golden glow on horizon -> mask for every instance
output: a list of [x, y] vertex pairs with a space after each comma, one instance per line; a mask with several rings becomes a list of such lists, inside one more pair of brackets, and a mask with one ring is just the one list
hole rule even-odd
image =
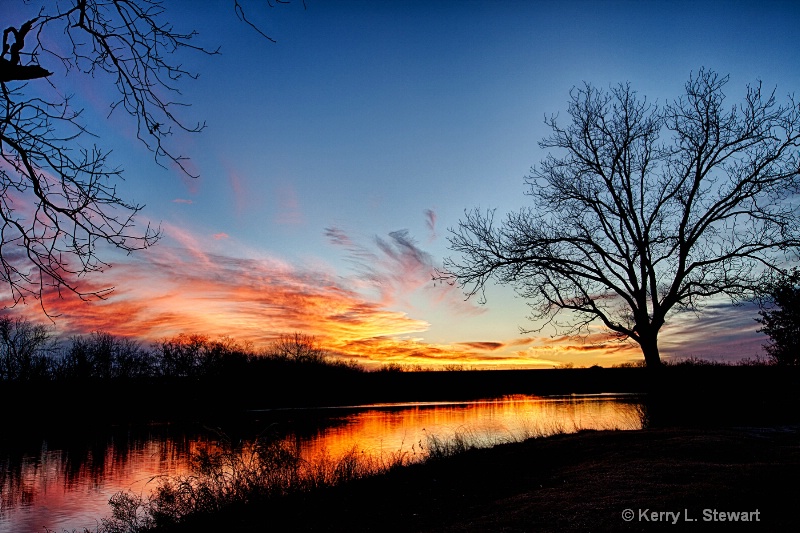
[[[396, 307], [397, 294], [407, 297], [415, 291], [428, 307], [444, 306], [448, 312], [470, 319], [483, 311], [470, 302], [464, 303], [451, 285], [430, 286], [430, 271], [423, 268], [423, 253], [412, 249], [402, 258], [397, 250], [387, 252], [391, 260], [374, 260], [367, 280], [343, 278], [316, 263], [312, 272], [273, 258], [238, 258], [205, 250], [221, 245], [212, 235], [204, 242], [184, 230], [171, 232], [180, 246], [158, 246], [135, 257], [133, 262], [120, 263], [107, 273], [106, 283], [119, 287], [108, 300], [88, 302], [72, 297], [60, 299], [50, 295], [44, 299], [49, 312], [59, 315], [55, 326], [59, 334], [71, 335], [100, 331], [150, 342], [182, 334], [201, 334], [212, 338], [229, 337], [258, 349], [265, 347], [282, 334], [301, 333], [314, 336], [320, 345], [338, 358], [353, 359], [371, 369], [388, 363], [433, 368], [456, 365], [466, 368], [546, 368], [571, 364], [575, 366], [605, 365], [641, 358], [637, 348], [629, 343], [618, 343], [602, 333], [592, 333], [583, 339], [539, 337], [519, 337], [508, 339], [455, 339], [445, 342], [426, 341], [423, 335], [431, 327], [427, 321], [413, 318]], [[38, 306], [16, 308], [33, 319], [41, 318]], [[337, 242], [356, 247], [340, 229], [335, 234]], [[368, 294], [377, 282], [378, 295], [371, 297], [361, 292], [366, 287]], [[369, 252], [359, 247], [358, 254], [365, 257]], [[391, 245], [382, 242], [382, 250]]]

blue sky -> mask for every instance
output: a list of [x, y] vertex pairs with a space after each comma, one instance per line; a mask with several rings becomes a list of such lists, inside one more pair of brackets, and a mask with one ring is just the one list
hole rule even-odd
[[[121, 195], [147, 205], [140, 221], [162, 225], [164, 237], [155, 248], [129, 257], [114, 257], [113, 267], [90, 282], [117, 288], [108, 302], [53, 302], [62, 312], [56, 327], [69, 333], [97, 329], [149, 339], [180, 333], [227, 334], [261, 344], [280, 334], [299, 330], [314, 335], [334, 352], [369, 364], [400, 363], [535, 366], [609, 364], [641, 357], [629, 345], [587, 345], [575, 339], [551, 338], [552, 332], [521, 334], [519, 328], [534, 328], [526, 319], [527, 307], [509, 288], [491, 287], [486, 305], [464, 301], [458, 290], [432, 283], [430, 273], [448, 254], [446, 235], [468, 208], [513, 210], [525, 205], [523, 178], [547, 154], [536, 145], [547, 133], [544, 116], [565, 111], [570, 88], [588, 81], [600, 88], [627, 81], [651, 102], [662, 103], [679, 96], [690, 74], [703, 67], [731, 76], [726, 91], [732, 104], [743, 96], [746, 84], [761, 80], [781, 98], [800, 87], [797, 53], [799, 10], [797, 2], [608, 1], [386, 2], [311, 0], [268, 8], [261, 2], [242, 2], [249, 17], [277, 42], [269, 42], [236, 18], [232, 2], [165, 1], [167, 16], [178, 30], [196, 29], [198, 44], [221, 52], [218, 56], [184, 55], [181, 60], [201, 77], [181, 83], [182, 100], [193, 104], [179, 114], [188, 122], [206, 121], [203, 133], [178, 135], [172, 141], [201, 177], [193, 179], [155, 165], [150, 154], [132, 139], [129, 117], [107, 114], [111, 96], [101, 79], [90, 81], [71, 74], [67, 82], [86, 111], [86, 123], [126, 172]], [[661, 337], [664, 355], [740, 358], [756, 355], [766, 338], [756, 331], [756, 309], [714, 302], [703, 316], [675, 316]], [[27, 9], [4, 1], [0, 21], [19, 24], [18, 11], [39, 9], [35, 0]]]

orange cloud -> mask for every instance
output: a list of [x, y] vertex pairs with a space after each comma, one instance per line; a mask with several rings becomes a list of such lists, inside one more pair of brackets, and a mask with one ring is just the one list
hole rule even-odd
[[463, 342], [459, 344], [472, 348], [480, 350], [490, 351], [494, 351], [505, 347], [505, 344], [500, 342], [493, 342], [489, 341], [487, 342]]
[[558, 337], [529, 337], [517, 340], [514, 345], [521, 346], [527, 346], [525, 350], [516, 352], [520, 357], [528, 357], [550, 362], [551, 366], [555, 366], [566, 363], [572, 363], [577, 366], [589, 366], [597, 364], [608, 366], [615, 363], [630, 360], [638, 360], [642, 358], [641, 351], [633, 341], [620, 341], [608, 332], [598, 331], [579, 337], [562, 336]]
[[118, 287], [112, 297], [104, 301], [85, 302], [73, 297], [60, 299], [53, 295], [45, 296], [45, 304], [51, 312], [58, 315], [58, 329], [68, 334], [100, 330], [140, 339], [153, 340], [183, 332], [201, 332], [211, 335], [230, 335], [240, 340], [263, 344], [283, 333], [298, 331], [314, 335], [324, 344], [334, 346], [353, 341], [422, 332], [428, 328], [428, 324], [371, 301], [351, 287], [339, 275], [317, 271], [312, 272], [273, 258], [239, 258], [203, 251], [203, 243], [187, 232], [169, 231], [170, 235], [180, 243], [179, 247], [159, 246], [136, 255], [131, 262], [118, 264], [96, 280]]
[[[86, 302], [73, 297], [58, 298], [57, 294], [45, 294], [45, 307], [57, 316], [56, 329], [64, 335], [81, 334], [99, 330], [148, 342], [183, 333], [201, 333], [211, 336], [230, 336], [241, 342], [252, 342], [256, 348], [267, 345], [281, 334], [299, 332], [315, 336], [320, 344], [337, 357], [356, 359], [369, 366], [392, 362], [416, 364], [428, 367], [456, 364], [472, 367], [551, 367], [568, 362], [584, 367], [610, 357], [636, 356], [632, 346], [613, 342], [603, 333], [593, 333], [584, 341], [567, 338], [530, 337], [476, 341], [426, 342], [422, 336], [430, 324], [396, 308], [395, 302], [414, 292], [434, 306], [452, 296], [437, 293], [451, 287], [433, 287], [428, 274], [433, 260], [404, 232], [394, 232], [387, 238], [374, 238], [372, 248], [357, 243], [343, 231], [335, 228], [326, 232], [332, 244], [344, 248], [357, 267], [355, 275], [348, 278], [320, 263], [310, 269], [272, 257], [240, 257], [208, 251], [220, 246], [213, 236], [202, 237], [168, 224], [164, 229], [170, 241], [137, 254], [83, 283], [83, 290], [117, 287], [109, 299]], [[36, 304], [23, 307], [32, 318], [42, 315]], [[471, 305], [458, 300], [462, 308]]]

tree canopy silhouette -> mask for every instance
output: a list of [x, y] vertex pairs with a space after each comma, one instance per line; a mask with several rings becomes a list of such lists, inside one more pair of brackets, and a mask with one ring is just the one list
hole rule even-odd
[[756, 319], [762, 326], [760, 331], [770, 337], [771, 342], [765, 346], [767, 353], [774, 362], [781, 365], [800, 365], [800, 271], [796, 268], [790, 272], [769, 281], [766, 285], [760, 304], [761, 309], [759, 312], [760, 318]]
[[[116, 89], [108, 113], [128, 114], [137, 138], [153, 155], [156, 165], [176, 167], [194, 178], [184, 158], [168, 142], [174, 133], [202, 131], [204, 123], [185, 123], [177, 112], [189, 104], [180, 100], [180, 83], [198, 76], [181, 65], [181, 51], [213, 55], [219, 52], [195, 44], [196, 31], [179, 32], [169, 21], [162, 0], [69, 0], [43, 3], [36, 17], [18, 21], [3, 30], [3, 48], [0, 57], [0, 280], [7, 285], [6, 307], [33, 297], [41, 302], [47, 293], [74, 292], [83, 298], [104, 297], [111, 289], [86, 288], [78, 283], [81, 277], [108, 267], [97, 248], [104, 244], [128, 253], [153, 245], [161, 235], [159, 228], [136, 227], [134, 219], [144, 206], [119, 197], [116, 186], [123, 172], [109, 160], [110, 149], [84, 142], [94, 136], [62, 83], [70, 76], [85, 76], [92, 84], [105, 83]], [[268, 38], [245, 14], [245, 1], [233, 0], [233, 8], [238, 18]]]
[[553, 132], [539, 146], [553, 150], [526, 179], [531, 205], [496, 222], [494, 211], [469, 210], [449, 236], [450, 248], [462, 256], [446, 260], [442, 276], [463, 287], [469, 297], [481, 293], [490, 279], [513, 287], [530, 302], [533, 319], [567, 334], [585, 334], [591, 324], [600, 323], [613, 337], [633, 339], [640, 346], [647, 366], [661, 365], [657, 338], [671, 311], [697, 310], [704, 299], [723, 296], [737, 302], [753, 296], [764, 274], [780, 269], [781, 261], [794, 259], [800, 240], [797, 194], [800, 183], [800, 108], [790, 95], [787, 103], [778, 104], [774, 92], [764, 92], [760, 82], [747, 87], [742, 102], [727, 105], [724, 89], [730, 79], [704, 68], [688, 78], [683, 95], [661, 107], [639, 97], [629, 84], [620, 84], [606, 91], [588, 84], [571, 90], [566, 127], [554, 115], [544, 120]]

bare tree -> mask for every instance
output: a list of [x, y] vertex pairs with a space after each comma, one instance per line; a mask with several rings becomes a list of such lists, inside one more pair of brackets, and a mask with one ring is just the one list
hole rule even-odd
[[41, 324], [36, 324], [22, 317], [14, 318], [4, 314], [0, 319], [0, 381], [27, 381], [38, 378], [45, 378], [49, 376], [50, 353], [53, 349], [52, 342], [53, 338], [52, 331], [47, 327]]
[[587, 85], [572, 90], [568, 111], [571, 122], [562, 128], [554, 115], [544, 121], [554, 132], [540, 143], [541, 148], [554, 149], [526, 179], [533, 206], [510, 214], [498, 225], [493, 212], [469, 211], [449, 238], [451, 250], [462, 254], [460, 259], [447, 259], [442, 276], [464, 287], [468, 297], [482, 292], [490, 279], [513, 286], [530, 303], [533, 318], [571, 335], [586, 333], [590, 324], [600, 322], [613, 336], [638, 342], [648, 366], [660, 366], [658, 335], [672, 310], [695, 310], [707, 298], [725, 296], [735, 303], [752, 296], [763, 276], [779, 269], [781, 261], [794, 257], [800, 241], [797, 194], [800, 183], [800, 109], [790, 96], [787, 104], [777, 104], [774, 92], [763, 93], [761, 83], [747, 87], [743, 102], [726, 106], [723, 89], [729, 79], [705, 69], [689, 77], [683, 96], [661, 107], [647, 102], [625, 83], [606, 91]]
[[[110, 102], [109, 113], [129, 114], [136, 136], [153, 155], [156, 165], [175, 167], [193, 177], [185, 158], [170, 147], [169, 140], [174, 133], [202, 131], [204, 123], [185, 124], [177, 112], [189, 104], [181, 101], [180, 82], [198, 76], [182, 66], [182, 51], [212, 55], [219, 52], [195, 45], [196, 31], [178, 32], [168, 20], [163, 0], [59, 0], [43, 2], [37, 15], [5, 28], [0, 59], [0, 280], [6, 284], [13, 305], [32, 297], [40, 301], [47, 292], [71, 291], [84, 298], [103, 297], [111, 290], [79, 286], [79, 278], [109, 266], [97, 251], [104, 244], [128, 253], [150, 246], [159, 239], [160, 230], [149, 226], [137, 228], [134, 219], [144, 206], [118, 197], [116, 186], [123, 172], [109, 161], [110, 150], [83, 142], [94, 137], [83, 120], [82, 110], [72, 107], [73, 98], [66, 94], [66, 79], [71, 76], [86, 76], [93, 84], [106, 83], [115, 89], [116, 99]], [[245, 0], [234, 0], [233, 8], [238, 18], [269, 39], [245, 14]], [[28, 2], [19, 2], [20, 11]]]
[[321, 364], [326, 362], [328, 356], [325, 350], [319, 345], [314, 336], [307, 335], [297, 332], [293, 334], [283, 334], [277, 339], [267, 348], [266, 355], [272, 359], [301, 363]]
[[[79, 277], [108, 266], [97, 254], [99, 244], [106, 243], [128, 253], [146, 247], [158, 240], [158, 229], [135, 227], [134, 217], [143, 207], [119, 198], [115, 186], [123, 171], [110, 165], [107, 150], [96, 146], [84, 146], [82, 139], [92, 136], [60, 84], [70, 75], [85, 75], [114, 85], [119, 99], [110, 103], [110, 113], [120, 110], [132, 116], [138, 138], [153, 153], [157, 163], [171, 162], [186, 170], [183, 157], [172, 152], [165, 143], [175, 128], [188, 132], [201, 131], [203, 124], [186, 126], [173, 111], [182, 104], [171, 99], [177, 92], [176, 81], [195, 75], [183, 69], [172, 54], [182, 49], [207, 52], [191, 43], [194, 33], [178, 33], [163, 18], [164, 9], [157, 0], [75, 0], [49, 3], [33, 18], [3, 32], [3, 52], [0, 61], [0, 198], [0, 257], [1, 275], [15, 304], [31, 296], [40, 299], [47, 291], [67, 289], [84, 297], [103, 296], [107, 290], [82, 290], [77, 283]], [[53, 77], [51, 70], [63, 73]]]

